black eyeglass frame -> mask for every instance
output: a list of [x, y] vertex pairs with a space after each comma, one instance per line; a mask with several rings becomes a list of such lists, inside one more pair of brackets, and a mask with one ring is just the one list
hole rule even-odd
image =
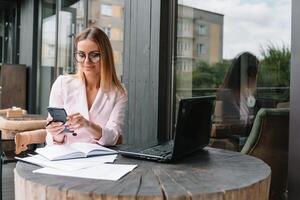
[[[86, 53], [82, 51], [75, 51], [73, 55], [74, 56], [74, 60], [78, 63], [82, 63], [81, 64], [85, 62], [86, 58], [88, 57], [88, 60], [89, 62], [93, 63], [97, 63], [99, 62], [101, 58], [101, 54], [100, 51], [94, 51], [88, 52], [88, 56], [87, 56], [86, 57]], [[76, 57], [77, 54], [84, 54], [84, 58], [83, 61], [78, 61]], [[93, 54], [96, 55], [94, 54], [98, 54], [99, 58], [99, 60], [95, 62], [91, 60], [94, 58], [91, 58]]]

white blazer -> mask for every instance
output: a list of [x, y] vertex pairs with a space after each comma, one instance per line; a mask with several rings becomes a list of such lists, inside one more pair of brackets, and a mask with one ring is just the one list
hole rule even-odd
[[[81, 142], [98, 143], [101, 145], [115, 145], [119, 137], [122, 133], [122, 129], [124, 124], [125, 112], [128, 100], [127, 95], [122, 95], [116, 88], [108, 92], [105, 92], [100, 88], [90, 109], [88, 109], [85, 83], [75, 76], [69, 75], [60, 75], [53, 84], [50, 95], [49, 107], [57, 107], [65, 109], [68, 115], [79, 112], [86, 119], [98, 125], [102, 128], [102, 137], [98, 141], [94, 140], [85, 128], [82, 128], [76, 131], [77, 135], [76, 137], [69, 133], [66, 133], [65, 143]], [[48, 133], [46, 139], [47, 144], [53, 144], [52, 134]]]

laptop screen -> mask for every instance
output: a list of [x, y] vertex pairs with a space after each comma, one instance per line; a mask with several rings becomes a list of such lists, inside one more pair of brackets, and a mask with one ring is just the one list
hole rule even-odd
[[174, 145], [173, 154], [174, 157], [172, 159], [178, 158], [189, 153], [193, 152], [206, 146], [209, 142], [210, 135], [212, 123], [212, 111], [213, 111], [215, 96], [204, 96], [202, 97], [197, 97], [185, 99], [181, 99], [179, 103], [179, 107], [178, 112], [174, 141]]

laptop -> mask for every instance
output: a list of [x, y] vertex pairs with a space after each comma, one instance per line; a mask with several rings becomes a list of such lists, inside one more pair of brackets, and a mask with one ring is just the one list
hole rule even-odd
[[119, 150], [119, 153], [124, 156], [129, 157], [152, 160], [162, 162], [166, 162], [175, 161], [181, 158], [198, 150], [203, 148], [209, 144], [209, 140], [211, 131], [212, 121], [212, 115], [214, 104], [215, 96], [204, 96], [202, 97], [197, 97], [181, 99], [179, 102], [179, 107], [177, 115], [177, 120], [176, 124], [175, 129], [174, 139], [161, 144], [155, 145], [151, 147], [145, 148], [137, 148], [123, 150]]

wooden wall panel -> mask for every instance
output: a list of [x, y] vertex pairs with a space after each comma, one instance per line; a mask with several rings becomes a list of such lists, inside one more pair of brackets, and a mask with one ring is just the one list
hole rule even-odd
[[159, 44], [160, 8], [160, 1], [148, 0], [138, 1], [140, 0], [127, 0], [125, 3], [125, 21], [124, 68], [123, 78], [129, 97], [126, 126], [126, 130], [124, 134], [125, 138], [125, 143], [132, 144], [138, 144], [147, 143], [156, 140], [157, 126], [158, 94]]
[[3, 64], [1, 67], [0, 77], [1, 93], [1, 102], [0, 104], [2, 109], [4, 108], [8, 108], [14, 106], [20, 107], [24, 109], [26, 109], [26, 76], [27, 72], [26, 71], [26, 66], [24, 65], [8, 64]]

